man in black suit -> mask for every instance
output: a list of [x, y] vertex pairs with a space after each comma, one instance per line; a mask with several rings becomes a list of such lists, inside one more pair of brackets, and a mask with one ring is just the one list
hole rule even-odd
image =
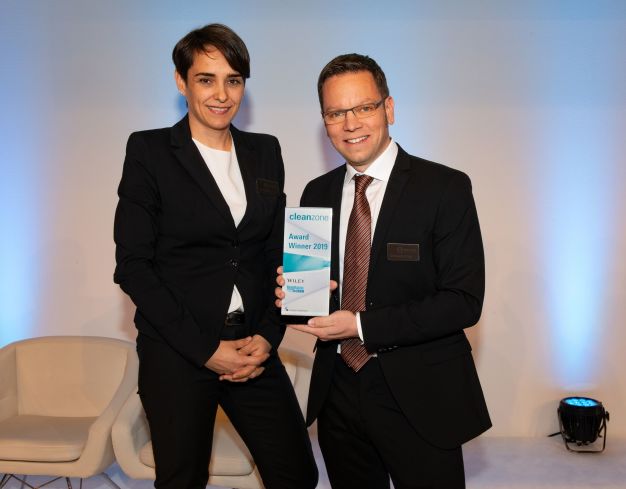
[[[300, 205], [333, 208], [333, 225], [331, 277], [341, 285], [331, 294], [331, 314], [293, 327], [318, 337], [306, 422], [318, 421], [319, 441], [333, 489], [388, 489], [390, 477], [396, 489], [421, 488], [463, 488], [465, 484], [461, 444], [485, 431], [491, 424], [464, 329], [475, 324], [480, 317], [484, 292], [484, 258], [480, 231], [469, 178], [462, 172], [409, 155], [390, 138], [388, 126], [394, 122], [394, 100], [390, 97], [384, 73], [373, 59], [352, 53], [334, 58], [321, 72], [317, 86], [327, 135], [347, 163], [307, 184]], [[280, 289], [275, 290], [279, 299], [285, 296]], [[279, 275], [278, 285], [285, 284]]]
[[139, 392], [150, 425], [156, 466], [156, 487], [166, 489], [198, 489], [206, 487], [216, 409], [220, 404], [250, 450], [267, 489], [315, 488], [317, 473], [306, 428], [291, 384], [276, 352], [283, 334], [273, 302], [274, 269], [281, 262], [284, 170], [279, 143], [273, 136], [241, 132], [230, 124], [240, 106], [249, 72], [249, 54], [243, 41], [227, 26], [212, 24], [188, 33], [173, 50], [177, 88], [187, 100], [188, 114], [173, 127], [133, 133], [128, 140], [114, 229], [117, 265], [114, 279], [137, 305], [135, 320], [138, 331], [137, 348], [140, 361]]

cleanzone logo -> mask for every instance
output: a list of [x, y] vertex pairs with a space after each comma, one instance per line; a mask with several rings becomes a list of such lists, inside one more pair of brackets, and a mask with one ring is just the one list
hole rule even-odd
[[303, 214], [293, 213], [289, 215], [289, 219], [293, 221], [328, 221], [330, 216], [325, 215], [307, 214]]

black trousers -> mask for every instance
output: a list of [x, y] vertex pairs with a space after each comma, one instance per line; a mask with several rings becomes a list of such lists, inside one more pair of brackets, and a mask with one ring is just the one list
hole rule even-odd
[[249, 449], [258, 468], [266, 489], [311, 489], [316, 486], [318, 475], [307, 431], [292, 385], [284, 368], [278, 357], [271, 356], [262, 375], [244, 383], [234, 383], [219, 380], [217, 374], [205, 368], [196, 368], [165, 344], [140, 335], [137, 341], [140, 362], [139, 373], [139, 392], [147, 417], [151, 432], [156, 468], [155, 487], [159, 489], [204, 489], [208, 479], [208, 466], [211, 454], [213, 430], [217, 406], [221, 406]]
[[333, 489], [386, 489], [390, 487], [390, 477], [396, 489], [463, 489], [465, 485], [463, 460], [461, 447], [451, 450], [440, 449], [426, 442], [409, 423], [392, 396], [377, 359], [373, 357], [357, 374], [346, 366], [341, 357], [337, 354], [332, 386], [318, 419], [318, 432], [320, 445], [331, 484]]

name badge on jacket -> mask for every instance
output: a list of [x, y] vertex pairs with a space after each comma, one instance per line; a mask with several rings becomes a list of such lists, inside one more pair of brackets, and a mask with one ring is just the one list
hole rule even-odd
[[416, 262], [420, 261], [419, 247], [418, 243], [414, 244], [406, 243], [387, 243], [387, 259], [390, 261], [407, 261]]
[[259, 178], [256, 181], [257, 193], [262, 196], [266, 196], [273, 197], [279, 195], [279, 183], [276, 181]]

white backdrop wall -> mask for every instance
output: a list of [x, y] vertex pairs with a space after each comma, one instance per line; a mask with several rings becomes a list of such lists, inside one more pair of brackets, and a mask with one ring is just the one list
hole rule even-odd
[[[61, 334], [102, 335], [134, 340], [133, 306], [112, 281], [114, 262], [112, 223], [126, 139], [133, 130], [173, 125], [184, 113], [184, 104], [174, 87], [171, 48], [188, 31], [209, 22], [226, 22], [242, 36], [252, 53], [252, 74], [237, 125], [246, 130], [278, 135], [286, 164], [288, 203], [295, 206], [306, 182], [342, 162], [326, 141], [317, 101], [316, 78], [323, 65], [338, 53], [359, 52], [373, 56], [386, 72], [396, 104], [396, 121], [391, 134], [407, 151], [461, 169], [472, 177], [484, 238], [487, 266], [487, 293], [482, 320], [469, 334], [494, 422], [490, 435], [540, 436], [555, 431], [557, 400], [574, 393], [600, 398], [613, 415], [608, 430], [626, 437], [625, 329], [626, 297], [626, 196], [623, 185], [626, 180], [626, 3], [620, 0], [547, 2], [483, 1], [310, 2], [251, 1], [125, 2], [3, 0], [0, 6], [0, 43], [2, 47], [0, 225], [0, 345], [25, 337]], [[284, 344], [311, 353], [312, 339], [291, 331]]]

